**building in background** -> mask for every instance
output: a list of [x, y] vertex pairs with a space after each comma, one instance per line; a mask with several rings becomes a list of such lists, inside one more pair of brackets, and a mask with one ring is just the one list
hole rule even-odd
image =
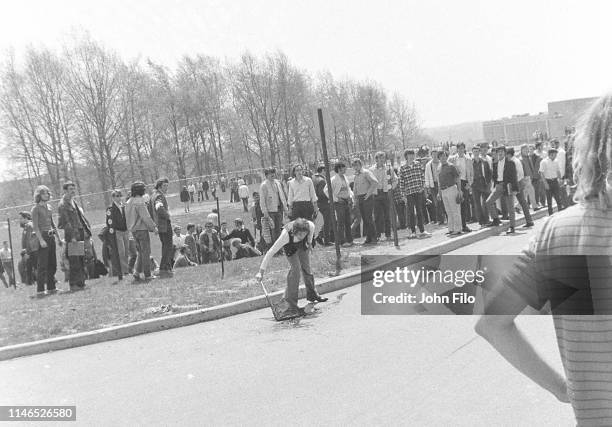
[[484, 139], [489, 142], [495, 140], [510, 145], [518, 145], [534, 141], [536, 135], [543, 135], [545, 139], [558, 138], [564, 137], [569, 129], [574, 128], [580, 115], [598, 98], [581, 98], [548, 103], [548, 112], [542, 112], [536, 115], [527, 114], [515, 115], [509, 118], [503, 118], [498, 120], [486, 121], [482, 124]]

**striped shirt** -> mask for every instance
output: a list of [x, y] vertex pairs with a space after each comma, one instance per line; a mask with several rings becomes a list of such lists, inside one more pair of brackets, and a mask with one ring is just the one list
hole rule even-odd
[[612, 217], [612, 210], [603, 211], [591, 206], [576, 205], [548, 218], [542, 229], [519, 258], [517, 263], [504, 280], [504, 284], [514, 289], [530, 305], [540, 310], [547, 299], [551, 304], [558, 345], [568, 384], [568, 392], [579, 426], [612, 425]]

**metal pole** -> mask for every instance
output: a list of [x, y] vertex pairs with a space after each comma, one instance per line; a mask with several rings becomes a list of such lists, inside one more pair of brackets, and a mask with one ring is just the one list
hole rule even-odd
[[322, 153], [325, 166], [329, 200], [331, 212], [330, 216], [335, 237], [336, 263], [336, 274], [338, 275], [341, 270], [340, 236], [335, 215], [335, 208], [331, 183], [330, 168], [326, 143], [322, 109], [318, 107], [317, 111], [322, 145]]
[[[14, 289], [16, 289], [16, 272], [14, 264], [14, 255], [12, 241], [12, 237], [10, 219], [8, 212], [7, 215], [7, 221], [8, 227], [9, 241], [11, 256], [12, 279], [12, 283], [9, 283], [13, 285]], [[9, 281], [11, 278], [9, 274], [9, 276]]]
[[[220, 256], [221, 264], [221, 279], [225, 278], [224, 277], [224, 257], [223, 244], [221, 239], [220, 238], [221, 244]], [[217, 212], [217, 216], [219, 231], [221, 223], [220, 220], [221, 214], [220, 216], [219, 202], [219, 198], [217, 197], [214, 199], [216, 200]]]

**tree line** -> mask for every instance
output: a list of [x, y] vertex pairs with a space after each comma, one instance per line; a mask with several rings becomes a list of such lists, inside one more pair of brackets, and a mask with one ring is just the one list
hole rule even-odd
[[316, 111], [319, 107], [324, 109], [330, 156], [357, 152], [404, 148], [415, 144], [420, 134], [415, 108], [406, 98], [396, 93], [390, 96], [380, 84], [373, 81], [337, 80], [328, 71], [314, 76], [292, 64], [284, 53], [279, 52], [258, 56], [246, 52], [232, 62], [205, 55], [185, 56], [171, 69], [150, 59], [122, 60], [119, 55], [86, 35], [75, 37], [58, 52], [46, 47], [27, 48], [20, 59], [10, 52], [0, 66], [0, 123], [4, 137], [2, 150], [10, 159], [18, 178], [26, 178], [31, 190], [40, 183], [48, 184], [58, 195], [63, 181], [68, 178], [75, 182], [80, 192], [102, 192], [127, 185], [136, 178], [150, 183], [162, 174], [174, 179], [275, 166], [287, 168], [293, 162], [312, 163], [322, 159]]

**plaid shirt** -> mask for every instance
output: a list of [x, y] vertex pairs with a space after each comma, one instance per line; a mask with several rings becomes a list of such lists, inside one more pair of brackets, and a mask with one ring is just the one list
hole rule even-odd
[[399, 183], [402, 195], [405, 196], [417, 193], [424, 191], [424, 186], [425, 182], [423, 165], [416, 161], [409, 165], [405, 163], [400, 169]]

